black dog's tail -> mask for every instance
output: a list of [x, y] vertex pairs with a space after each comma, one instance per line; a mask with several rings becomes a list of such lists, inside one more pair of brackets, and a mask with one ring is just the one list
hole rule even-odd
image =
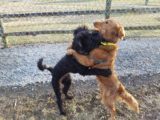
[[43, 63], [43, 58], [40, 58], [37, 63], [37, 67], [42, 71], [44, 71], [46, 69], [50, 71], [52, 74], [53, 70], [53, 67], [48, 66], [44, 64]]

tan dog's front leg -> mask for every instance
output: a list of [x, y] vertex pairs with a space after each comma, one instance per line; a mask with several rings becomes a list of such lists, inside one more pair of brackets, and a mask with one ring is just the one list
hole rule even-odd
[[72, 48], [72, 42], [71, 44], [70, 42], [69, 47], [67, 47], [67, 50]]
[[112, 66], [113, 62], [113, 60], [110, 60], [108, 56], [106, 59], [106, 62], [100, 63], [101, 64], [96, 64], [93, 66], [91, 67], [94, 68], [110, 68]]
[[67, 55], [73, 55], [79, 63], [85, 66], [90, 67], [94, 65], [94, 60], [90, 59], [86, 56], [78, 53], [74, 50], [72, 49], [67, 49]]
[[106, 65], [108, 68], [108, 64], [107, 63], [109, 62], [104, 62], [106, 63], [97, 64], [91, 67], [94, 68], [104, 68]]

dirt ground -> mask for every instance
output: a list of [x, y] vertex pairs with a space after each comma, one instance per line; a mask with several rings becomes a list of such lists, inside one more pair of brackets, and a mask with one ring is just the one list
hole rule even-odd
[[[92, 83], [88, 81], [73, 81], [72, 88], [71, 86], [70, 94], [73, 94], [74, 97], [75, 98], [69, 101], [64, 99], [64, 105], [67, 112], [67, 117], [61, 116], [60, 117], [55, 100], [54, 94], [52, 89], [50, 83], [43, 83], [29, 84], [25, 86], [0, 87], [0, 120], [105, 120], [109, 118], [109, 111], [105, 109], [105, 108], [96, 97], [98, 93], [96, 82]], [[160, 120], [160, 84], [158, 79], [156, 81], [141, 85], [134, 86], [127, 86], [127, 89], [136, 97], [140, 104], [140, 113], [139, 115], [129, 110], [122, 104], [117, 103], [117, 120]]]

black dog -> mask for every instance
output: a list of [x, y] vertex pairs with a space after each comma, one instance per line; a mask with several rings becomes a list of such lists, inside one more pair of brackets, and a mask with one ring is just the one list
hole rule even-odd
[[[66, 98], [66, 99], [70, 99], [73, 97], [68, 95], [68, 91], [70, 87], [71, 83], [71, 79], [69, 74], [67, 73], [78, 73], [82, 75], [98, 75], [107, 76], [111, 75], [111, 70], [109, 69], [96, 69], [98, 68], [91, 69], [88, 67], [84, 66], [77, 62], [77, 60], [73, 57], [69, 55], [65, 55], [54, 67], [50, 67], [46, 65], [43, 65], [43, 61], [42, 57], [41, 60], [40, 58], [37, 64], [38, 68], [43, 71], [44, 70], [46, 69], [50, 71], [52, 75], [52, 84], [57, 100], [58, 107], [60, 111], [60, 114], [65, 115], [65, 112], [62, 105], [62, 102], [60, 88], [60, 79], [64, 86], [63, 90], [62, 90]], [[100, 41], [101, 42], [104, 40], [99, 33], [95, 31], [91, 32], [85, 27], [78, 27], [74, 32], [74, 37], [72, 45], [72, 48], [78, 52], [82, 54], [89, 54], [89, 52], [100, 45]]]
[[77, 52], [84, 55], [89, 55], [90, 51], [100, 46], [98, 45], [101, 45], [101, 42], [105, 42], [106, 41], [101, 35], [98, 31], [89, 31], [87, 27], [85, 26], [81, 26], [83, 27], [79, 27], [75, 30], [74, 31], [74, 36], [72, 45], [72, 49], [73, 49]]

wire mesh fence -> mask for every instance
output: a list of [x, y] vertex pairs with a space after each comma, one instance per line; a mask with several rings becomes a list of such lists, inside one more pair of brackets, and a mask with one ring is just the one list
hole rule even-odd
[[160, 37], [160, 0], [0, 0], [0, 15], [1, 23], [0, 32], [3, 39], [1, 39], [6, 45], [15, 44], [31, 43], [40, 42], [60, 42], [65, 41], [72, 40], [72, 30], [76, 28], [77, 26], [85, 24], [91, 29], [93, 28], [92, 23], [97, 20], [105, 19], [105, 17], [111, 17], [116, 19], [120, 21], [125, 27], [127, 33], [127, 37]]

